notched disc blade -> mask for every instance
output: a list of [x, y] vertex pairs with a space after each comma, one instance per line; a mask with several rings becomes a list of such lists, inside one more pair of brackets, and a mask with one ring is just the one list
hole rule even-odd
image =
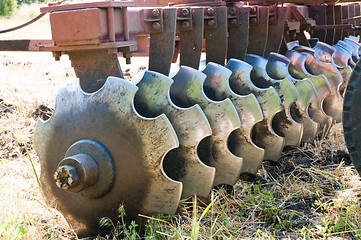
[[236, 94], [245, 95], [253, 93], [258, 101], [263, 113], [263, 121], [257, 122], [252, 130], [252, 138], [256, 145], [264, 149], [264, 159], [267, 160], [278, 161], [284, 146], [284, 138], [275, 133], [272, 128], [272, 119], [277, 113], [282, 111], [281, 100], [273, 87], [262, 89], [255, 86], [250, 79], [250, 75], [252, 70], [252, 66], [243, 61], [232, 59], [227, 63], [226, 67], [232, 71], [232, 75], [229, 79], [229, 84], [231, 88]]
[[[176, 210], [181, 196], [182, 184], [167, 177], [162, 170], [163, 159], [167, 152], [178, 146], [178, 140], [172, 127], [165, 115], [150, 119], [143, 118], [134, 111], [133, 98], [137, 89], [133, 84], [115, 77], [109, 77], [101, 89], [93, 93], [85, 93], [80, 88], [79, 81], [70, 84], [58, 93], [54, 115], [46, 122], [39, 120], [35, 131], [34, 144], [39, 156], [41, 165], [41, 180], [45, 197], [49, 203], [57, 206], [57, 210], [61, 211], [69, 223], [79, 235], [88, 235], [98, 231], [99, 219], [105, 216], [110, 217], [113, 221], [117, 221], [117, 209], [123, 203], [128, 220], [136, 219], [139, 213], [148, 215], [159, 212], [173, 214]], [[90, 199], [80, 193], [75, 193], [58, 188], [53, 179], [53, 175], [57, 168], [58, 163], [63, 159], [68, 148], [75, 142], [82, 139], [93, 139], [103, 145], [110, 152], [116, 170], [114, 184], [110, 191], [104, 196], [94, 199]]]
[[255, 174], [257, 171], [264, 157], [264, 150], [256, 145], [251, 138], [251, 131], [256, 123], [262, 121], [263, 117], [262, 111], [257, 100], [253, 94], [243, 95], [238, 95], [232, 91], [229, 85], [229, 78], [232, 73], [230, 70], [220, 65], [213, 63], [208, 63], [203, 72], [207, 75], [207, 77], [204, 83], [204, 91], [209, 98], [216, 101], [221, 101], [227, 98], [231, 100], [237, 110], [239, 116], [241, 121], [241, 127], [232, 133], [229, 140], [229, 147], [232, 153], [243, 158], [243, 165], [241, 171], [243, 173]]
[[274, 53], [271, 53], [268, 57], [268, 61], [266, 69], [269, 76], [275, 79], [279, 80], [286, 79], [292, 82], [296, 88], [299, 96], [290, 106], [290, 114], [295, 121], [299, 123], [303, 124], [303, 132], [301, 142], [312, 142], [315, 138], [318, 132], [319, 124], [311, 119], [308, 113], [309, 106], [313, 101], [317, 101], [317, 93], [311, 81], [307, 79], [298, 80], [292, 77], [289, 73], [289, 69], [290, 59], [282, 55]]
[[294, 121], [291, 116], [290, 111], [291, 106], [299, 97], [297, 90], [293, 84], [287, 79], [275, 79], [271, 78], [267, 72], [267, 70], [270, 72], [274, 72], [278, 71], [277, 66], [272, 63], [274, 56], [272, 53], [270, 55], [271, 61], [256, 55], [246, 54], [246, 62], [250, 64], [253, 68], [251, 72], [251, 77], [252, 81], [256, 86], [261, 88], [270, 87], [270, 86], [274, 87], [278, 94], [281, 99], [281, 103], [283, 107], [283, 111], [278, 114], [274, 117], [272, 125], [275, 132], [279, 135], [285, 138], [285, 145], [293, 145], [298, 146], [301, 140], [303, 131], [303, 125]]
[[339, 40], [337, 44], [337, 45], [341, 47], [350, 53], [351, 56], [349, 62], [350, 66], [353, 66], [353, 68], [356, 64], [357, 60], [358, 59], [353, 56], [354, 48], [354, 47], [341, 40]]
[[233, 185], [238, 179], [243, 163], [242, 158], [231, 153], [228, 147], [228, 138], [233, 131], [240, 128], [240, 121], [237, 112], [229, 98], [223, 101], [212, 101], [206, 96], [203, 90], [203, 84], [206, 77], [204, 74], [199, 71], [189, 67], [181, 66], [179, 71], [173, 78], [174, 82], [171, 87], [170, 94], [172, 101], [177, 105], [183, 107], [188, 107], [199, 104], [207, 117], [212, 129], [212, 134], [208, 142], [211, 147], [211, 155], [207, 164], [216, 168], [214, 186], [225, 184]]
[[323, 108], [327, 115], [331, 116], [336, 122], [340, 122], [342, 118], [342, 111], [343, 99], [339, 91], [341, 85], [343, 81], [341, 74], [335, 66], [329, 63], [324, 63], [318, 60], [315, 56], [315, 52], [313, 49], [301, 46], [299, 46], [294, 48], [295, 50], [303, 53], [307, 58], [305, 64], [307, 71], [314, 75], [324, 75], [330, 84], [331, 86], [331, 94], [326, 97], [323, 104]]
[[290, 59], [290, 63], [288, 68], [291, 76], [296, 79], [300, 80], [305, 79], [309, 79], [312, 83], [315, 88], [317, 95], [317, 100], [310, 103], [308, 111], [309, 116], [316, 122], [320, 123], [319, 133], [327, 132], [330, 127], [332, 123], [332, 118], [324, 112], [323, 105], [325, 98], [331, 94], [331, 87], [329, 83], [324, 75], [314, 75], [308, 72], [305, 66], [307, 58], [304, 54], [296, 51], [291, 50], [286, 53], [286, 56]]
[[164, 162], [164, 168], [167, 175], [173, 179], [183, 183], [183, 187], [182, 198], [187, 198], [195, 194], [201, 197], [208, 198], [211, 191], [215, 174], [215, 168], [207, 166], [200, 160], [197, 151], [199, 143], [206, 137], [211, 135], [211, 128], [205, 115], [197, 104], [189, 108], [181, 108], [177, 106], [171, 101], [169, 93], [173, 80], [164, 75], [155, 72], [145, 71], [141, 79], [136, 84], [139, 89], [136, 94], [134, 100], [137, 111], [144, 116], [149, 117], [154, 117], [164, 113], [169, 119], [177, 134], [179, 141], [179, 147], [169, 152], [166, 156]]
[[321, 62], [328, 63], [334, 66], [340, 73], [342, 77], [343, 81], [339, 89], [340, 95], [343, 96], [345, 88], [346, 88], [348, 81], [352, 71], [351, 67], [348, 64], [350, 57], [350, 53], [342, 48], [337, 46], [333, 47], [327, 44], [322, 42], [318, 42], [315, 46], [314, 49], [315, 51], [315, 55]]
[[358, 61], [360, 57], [359, 52], [360, 54], [360, 44], [351, 39], [347, 38], [346, 37], [343, 41], [347, 44], [351, 46], [353, 49], [352, 53], [352, 57], [355, 63], [356, 62]]

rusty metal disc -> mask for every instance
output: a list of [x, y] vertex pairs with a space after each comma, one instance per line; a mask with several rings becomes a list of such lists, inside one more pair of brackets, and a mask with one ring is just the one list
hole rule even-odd
[[[61, 90], [57, 96], [54, 114], [46, 122], [39, 120], [35, 132], [34, 145], [40, 159], [41, 169], [41, 181], [45, 197], [48, 203], [61, 212], [75, 231], [80, 235], [87, 235], [99, 232], [99, 219], [106, 216], [116, 221], [120, 204], [124, 206], [128, 220], [136, 219], [139, 213], [147, 215], [153, 214], [158, 212], [172, 214], [176, 211], [182, 190], [182, 183], [173, 180], [165, 175], [162, 166], [164, 156], [172, 149], [178, 147], [178, 141], [174, 130], [165, 115], [154, 118], [145, 118], [135, 112], [133, 101], [137, 87], [130, 83], [119, 78], [109, 77], [100, 89], [92, 93], [85, 93], [80, 87], [79, 81], [73, 82]], [[53, 177], [56, 172], [61, 173], [60, 178], [68, 179], [68, 185], [77, 182], [75, 176], [67, 173], [79, 173], [79, 184], [84, 184], [82, 180], [87, 179], [85, 189], [75, 192], [58, 187]], [[108, 174], [110, 178], [115, 177], [111, 185], [106, 185], [106, 191], [96, 197], [83, 194]], [[86, 139], [94, 142], [106, 149], [98, 151], [109, 153], [109, 158], [101, 154], [94, 154], [92, 150], [82, 144], [73, 144]], [[91, 164], [93, 160], [97, 162], [104, 161], [109, 162], [110, 156], [114, 166], [112, 171], [99, 166], [96, 172], [96, 164]], [[60, 162], [70, 158], [71, 162], [58, 166]], [[66, 155], [67, 151], [76, 152], [73, 156]], [[98, 159], [101, 155], [105, 159]]]

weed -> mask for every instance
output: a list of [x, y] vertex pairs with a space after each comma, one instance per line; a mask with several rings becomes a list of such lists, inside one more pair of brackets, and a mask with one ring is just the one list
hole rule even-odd
[[19, 215], [17, 214], [12, 213], [8, 215], [6, 219], [1, 221], [0, 224], [0, 235], [1, 239], [8, 240], [23, 239], [26, 235], [26, 228], [23, 222], [24, 220], [24, 215], [22, 214]]
[[99, 223], [101, 228], [105, 228], [110, 229], [109, 235], [108, 233], [105, 237], [106, 238], [100, 237], [98, 238], [101, 239], [129, 239], [133, 240], [141, 238], [140, 237], [137, 231], [138, 225], [133, 221], [129, 224], [127, 224], [125, 220], [126, 214], [123, 204], [118, 209], [118, 219], [120, 220], [115, 223], [109, 218], [108, 217], [104, 217], [100, 219]]
[[27, 147], [25, 145], [26, 154], [32, 167], [33, 172], [35, 176], [36, 180], [40, 190], [42, 189], [42, 188], [37, 172], [36, 172], [34, 164], [30, 155]]

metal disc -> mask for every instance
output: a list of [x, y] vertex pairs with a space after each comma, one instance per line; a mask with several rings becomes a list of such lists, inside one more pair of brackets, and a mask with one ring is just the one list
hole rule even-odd
[[343, 96], [345, 88], [347, 84], [352, 71], [351, 67], [348, 64], [351, 54], [347, 51], [340, 47], [331, 47], [331, 46], [327, 44], [322, 42], [318, 42], [314, 47], [315, 52], [315, 56], [322, 62], [331, 64], [336, 68], [338, 69], [342, 77], [343, 81], [339, 89], [340, 95]]
[[237, 94], [241, 95], [254, 94], [258, 101], [263, 113], [263, 120], [255, 124], [252, 130], [252, 138], [256, 145], [264, 149], [264, 159], [267, 160], [278, 161], [284, 146], [284, 138], [275, 133], [272, 128], [272, 119], [277, 113], [282, 111], [281, 100], [273, 87], [270, 87], [263, 89], [256, 87], [250, 79], [250, 75], [253, 67], [247, 63], [240, 60], [230, 59], [226, 66], [233, 73], [229, 79], [230, 88]]
[[207, 166], [200, 160], [197, 151], [198, 146], [201, 141], [212, 133], [209, 123], [205, 115], [199, 106], [195, 105], [189, 108], [182, 108], [178, 107], [171, 101], [169, 93], [173, 80], [162, 74], [150, 71], [145, 71], [139, 81], [134, 82], [139, 89], [135, 95], [134, 102], [136, 110], [142, 115], [146, 117], [154, 117], [164, 113], [169, 119], [177, 134], [179, 141], [179, 147], [171, 151], [165, 156], [164, 165], [165, 173], [174, 180], [181, 181], [183, 184], [182, 198], [187, 198], [195, 194], [201, 197], [208, 198], [211, 191], [215, 174], [215, 168]]
[[243, 163], [243, 159], [233, 154], [228, 147], [228, 139], [232, 132], [240, 128], [241, 124], [236, 110], [232, 102], [228, 99], [221, 101], [213, 101], [206, 96], [203, 90], [203, 86], [206, 75], [199, 71], [189, 67], [181, 66], [179, 71], [173, 78], [174, 82], [170, 89], [170, 96], [172, 100], [177, 106], [184, 107], [190, 107], [199, 104], [207, 117], [212, 129], [212, 134], [209, 139], [208, 143], [211, 147], [211, 153], [208, 164], [209, 165], [216, 168], [215, 179], [213, 185], [227, 184], [231, 185], [235, 184], [239, 177]]
[[331, 94], [326, 97], [323, 104], [324, 111], [330, 116], [335, 120], [333, 121], [340, 122], [342, 119], [342, 112], [343, 98], [340, 93], [340, 87], [343, 81], [341, 74], [335, 66], [329, 63], [325, 63], [318, 60], [313, 49], [306, 47], [302, 46], [298, 46], [293, 49], [304, 54], [307, 58], [305, 64], [307, 71], [314, 75], [319, 75], [324, 74], [331, 86]]
[[256, 145], [251, 138], [251, 132], [255, 124], [263, 120], [263, 116], [261, 108], [256, 98], [253, 94], [243, 95], [238, 95], [232, 91], [229, 85], [229, 79], [232, 73], [230, 70], [216, 63], [208, 63], [203, 72], [207, 77], [204, 83], [204, 91], [209, 98], [216, 101], [221, 101], [229, 98], [236, 108], [241, 121], [241, 127], [232, 133], [229, 140], [229, 147], [232, 153], [243, 158], [243, 164], [241, 172], [244, 173], [256, 174], [264, 157], [264, 150]]
[[350, 53], [351, 55], [349, 62], [349, 65], [353, 67], [357, 66], [356, 65], [357, 59], [353, 57], [354, 48], [353, 46], [348, 44], [345, 42], [341, 40], [339, 40], [337, 44], [337, 45], [341, 47]]
[[315, 87], [309, 79], [296, 79], [292, 77], [289, 73], [289, 69], [290, 59], [282, 55], [274, 53], [270, 53], [268, 57], [268, 61], [266, 69], [270, 77], [277, 80], [287, 79], [293, 83], [296, 88], [299, 95], [296, 101], [293, 102], [290, 107], [290, 114], [295, 121], [299, 123], [303, 124], [303, 132], [301, 142], [313, 142], [319, 130], [319, 123], [318, 123], [311, 119], [308, 113], [309, 107], [312, 102], [317, 101], [317, 93]]
[[[285, 145], [290, 145], [299, 146], [302, 137], [303, 129], [303, 125], [295, 121], [291, 116], [290, 109], [292, 105], [299, 97], [297, 90], [289, 79], [274, 79], [269, 76], [267, 70], [271, 70], [269, 67], [273, 68], [271, 63], [266, 59], [262, 57], [255, 55], [247, 54], [245, 61], [250, 64], [253, 68], [251, 72], [251, 77], [252, 81], [256, 86], [261, 88], [274, 87], [276, 91], [280, 97], [283, 110], [274, 117], [272, 124], [274, 131], [279, 135], [285, 138]], [[270, 56], [272, 62], [272, 52]]]
[[[47, 202], [61, 212], [75, 231], [81, 235], [87, 235], [99, 232], [99, 219], [106, 216], [116, 221], [120, 204], [124, 205], [128, 220], [136, 219], [139, 213], [149, 215], [159, 212], [173, 214], [177, 209], [182, 190], [182, 183], [173, 180], [165, 175], [162, 167], [164, 155], [172, 149], [178, 146], [176, 134], [165, 115], [151, 119], [142, 117], [134, 111], [133, 98], [138, 88], [127, 81], [113, 77], [109, 77], [101, 88], [93, 93], [85, 93], [81, 89], [78, 81], [70, 84], [61, 90], [57, 97], [55, 111], [51, 118], [45, 122], [39, 120], [35, 131], [34, 144], [40, 159], [41, 167], [41, 181]], [[104, 196], [96, 198], [90, 198], [84, 194], [71, 192], [57, 187], [53, 178], [59, 162], [63, 159], [69, 147], [74, 143], [83, 139], [92, 139], [105, 147], [110, 154], [114, 162], [115, 176], [112, 188]]]
[[346, 37], [343, 41], [347, 44], [351, 46], [352, 46], [353, 49], [352, 53], [352, 57], [355, 63], [356, 62], [359, 60], [360, 56], [360, 44], [351, 39]]
[[308, 72], [306, 68], [306, 63], [307, 57], [303, 54], [296, 51], [291, 50], [286, 53], [286, 57], [290, 58], [290, 63], [288, 68], [290, 74], [293, 78], [301, 80], [304, 79], [309, 79], [312, 83], [316, 90], [317, 94], [317, 100], [310, 103], [308, 111], [309, 116], [316, 122], [320, 123], [319, 134], [327, 133], [332, 124], [332, 117], [326, 114], [323, 108], [323, 104], [326, 97], [330, 95], [331, 91], [331, 86], [324, 75], [314, 75]]

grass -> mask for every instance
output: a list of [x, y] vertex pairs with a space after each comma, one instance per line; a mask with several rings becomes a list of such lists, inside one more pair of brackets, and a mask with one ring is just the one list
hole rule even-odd
[[275, 239], [318, 238], [359, 239], [361, 232], [359, 193], [360, 189], [360, 178], [353, 168], [348, 156], [344, 149], [344, 142], [337, 126], [333, 131], [328, 139], [321, 140], [303, 147], [290, 149], [284, 153], [282, 158], [278, 164], [265, 162], [256, 176], [251, 178], [246, 176], [239, 180], [232, 192], [222, 189], [213, 191], [211, 203], [206, 204], [194, 198], [190, 201], [184, 201], [180, 204], [178, 214], [174, 216], [166, 216], [162, 215], [149, 217], [142, 231], [134, 232], [137, 228], [134, 223], [128, 226], [123, 224], [117, 235], [111, 235], [106, 239], [123, 239], [142, 239], [242, 239], [246, 238]]
[[[142, 228], [136, 223], [126, 224], [124, 220], [126, 212], [120, 207], [118, 221], [112, 222], [104, 218], [101, 223], [110, 228], [109, 232], [97, 239], [246, 239], [282, 239], [334, 238], [343, 239], [359, 239], [361, 232], [361, 221], [359, 196], [361, 187], [360, 178], [351, 163], [343, 139], [341, 125], [334, 127], [329, 137], [304, 146], [286, 150], [279, 163], [264, 162], [255, 177], [242, 176], [231, 191], [223, 189], [213, 191], [211, 200], [205, 203], [198, 199], [183, 199], [176, 215], [142, 216], [146, 222]], [[76, 235], [66, 222], [61, 213], [47, 207], [39, 187], [38, 178], [33, 172], [40, 173], [39, 160], [32, 146], [36, 117], [32, 114], [40, 104], [50, 107], [54, 107], [55, 94], [65, 83], [74, 79], [74, 73], [67, 58], [62, 57], [60, 62], [55, 62], [50, 53], [14, 53], [0, 52], [0, 142], [0, 239], [77, 239]], [[16, 33], [1, 35], [2, 39], [21, 38], [36, 38], [49, 37], [49, 26], [45, 19], [33, 26]], [[38, 12], [38, 6], [34, 5], [29, 13], [16, 12], [10, 19], [0, 19], [0, 29], [19, 23]], [[127, 73], [131, 75], [144, 65], [144, 59], [132, 59], [133, 64]]]

